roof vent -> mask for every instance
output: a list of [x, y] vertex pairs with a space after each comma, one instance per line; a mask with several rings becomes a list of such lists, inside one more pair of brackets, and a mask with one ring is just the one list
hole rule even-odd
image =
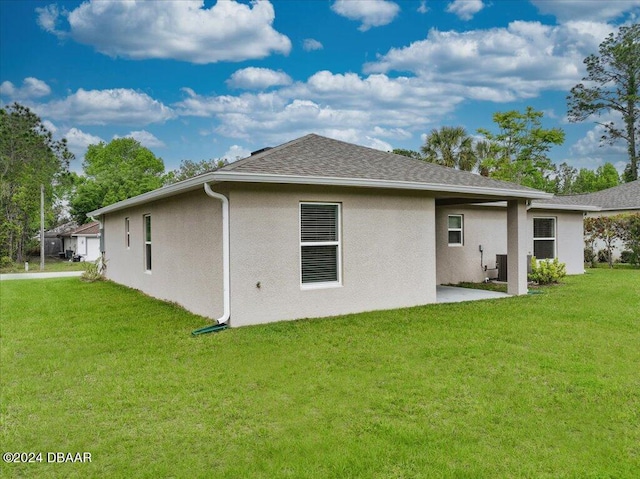
[[251, 156], [253, 156], [269, 150], [273, 148], [274, 147], [267, 147], [251, 152]]

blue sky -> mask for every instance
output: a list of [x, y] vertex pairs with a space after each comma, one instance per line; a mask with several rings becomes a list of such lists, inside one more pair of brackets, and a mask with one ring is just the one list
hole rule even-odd
[[0, 101], [3, 106], [18, 100], [38, 113], [57, 137], [66, 137], [77, 158], [71, 168], [79, 172], [86, 145], [131, 135], [164, 159], [167, 170], [177, 167], [181, 160], [243, 157], [264, 146], [274, 146], [311, 132], [383, 150], [396, 148], [419, 149], [427, 132], [445, 125], [463, 126], [473, 135], [479, 127], [493, 129], [492, 113], [531, 106], [545, 113], [544, 126], [564, 128], [567, 136], [564, 146], [552, 149], [552, 160], [592, 169], [609, 160], [622, 172], [626, 159], [624, 144], [599, 147], [600, 131], [595, 123], [573, 124], [566, 123], [566, 94], [584, 76], [583, 59], [621, 25], [639, 21], [640, 0], [445, 0], [407, 1], [369, 0], [204, 1], [24, 1], [0, 0]]

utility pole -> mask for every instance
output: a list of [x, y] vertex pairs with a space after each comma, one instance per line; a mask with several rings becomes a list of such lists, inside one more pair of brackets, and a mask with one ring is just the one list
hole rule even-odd
[[41, 204], [40, 227], [40, 271], [44, 271], [45, 267], [45, 249], [44, 226], [44, 184], [41, 184]]

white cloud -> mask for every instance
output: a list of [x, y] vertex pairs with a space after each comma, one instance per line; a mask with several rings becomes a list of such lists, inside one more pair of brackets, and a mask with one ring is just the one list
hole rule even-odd
[[291, 79], [286, 73], [265, 68], [250, 67], [235, 71], [230, 78], [226, 82], [230, 87], [248, 89], [265, 89], [274, 86], [288, 85], [292, 83]]
[[309, 51], [320, 50], [324, 48], [322, 43], [317, 40], [310, 38], [308, 38], [303, 40], [303, 48], [305, 51]]
[[349, 0], [336, 0], [331, 7], [334, 12], [351, 20], [359, 21], [363, 24], [358, 29], [363, 32], [368, 30], [372, 27], [382, 26], [391, 23], [400, 11], [399, 5], [394, 2], [386, 0], [361, 0], [357, 1]]
[[99, 144], [100, 142], [104, 142], [104, 140], [98, 136], [87, 133], [77, 128], [72, 127], [63, 135], [67, 140], [68, 146], [72, 151], [76, 151], [81, 150], [83, 155], [87, 147], [92, 144]]
[[243, 159], [251, 155], [251, 150], [245, 148], [238, 145], [233, 145], [223, 154], [222, 158], [230, 162], [233, 162], [239, 159]]
[[[569, 162], [579, 168], [583, 167], [593, 169], [607, 162], [613, 163], [616, 168], [622, 174], [626, 165], [627, 151], [626, 144], [622, 139], [611, 144], [607, 141], [602, 140], [605, 130], [601, 124], [595, 124], [584, 136], [573, 144], [570, 148], [570, 152], [571, 158]], [[588, 119], [591, 121], [601, 123], [608, 123], [612, 122], [619, 128], [624, 129], [624, 124], [620, 115], [614, 112], [608, 112], [598, 116], [594, 116]], [[622, 162], [620, 158], [626, 159]]]
[[571, 21], [584, 20], [604, 22], [618, 18], [627, 13], [635, 15], [635, 19], [640, 13], [640, 0], [609, 0], [605, 1], [585, 0], [566, 0], [560, 1], [538, 0], [531, 0], [541, 14], [546, 14], [553, 15], [561, 21]]
[[51, 121], [47, 120], [43, 120], [42, 123], [45, 128], [53, 134], [55, 134], [58, 130], [58, 129]]
[[463, 20], [468, 21], [472, 19], [474, 15], [484, 8], [483, 0], [455, 0], [447, 6], [446, 11], [454, 14]]
[[113, 123], [128, 125], [144, 125], [157, 122], [163, 122], [175, 116], [172, 110], [160, 102], [151, 98], [147, 94], [128, 89], [84, 90], [80, 89], [61, 100], [57, 100], [34, 107], [40, 116], [56, 119], [69, 120], [79, 124], [102, 125]]
[[11, 81], [5, 81], [0, 84], [0, 95], [6, 96], [18, 100], [30, 99], [43, 97], [49, 95], [51, 91], [50, 87], [43, 81], [32, 77], [28, 77], [24, 79], [21, 87], [16, 87]]
[[60, 17], [64, 15], [67, 12], [61, 12], [58, 8], [57, 4], [51, 4], [44, 7], [39, 7], [34, 10], [38, 13], [37, 21], [38, 25], [44, 30], [60, 37], [62, 37], [66, 34], [57, 30]]
[[84, 156], [86, 153], [88, 146], [94, 144], [98, 144], [104, 140], [98, 136], [93, 135], [72, 126], [62, 137], [67, 139], [68, 148], [74, 155], [77, 161], [72, 162], [72, 170], [79, 172], [81, 171], [81, 165], [84, 160]]
[[[123, 137], [129, 137], [134, 139], [140, 143], [143, 146], [147, 148], [160, 148], [166, 146], [165, 143], [160, 140], [151, 133], [145, 130], [141, 130], [137, 131], [132, 131]], [[114, 134], [114, 138], [122, 138], [119, 136]]]
[[536, 97], [544, 89], [567, 90], [577, 83], [583, 75], [583, 60], [601, 42], [603, 32], [612, 30], [610, 25], [591, 22], [571, 22], [557, 26], [544, 25], [538, 22], [514, 21], [505, 28], [497, 28], [464, 32], [431, 30], [425, 40], [416, 41], [403, 48], [393, 48], [373, 62], [366, 64], [363, 70], [368, 73], [386, 73], [390, 71], [410, 72], [418, 77], [431, 81], [448, 82], [452, 91], [469, 98], [499, 102]]
[[[121, 0], [88, 0], [70, 12], [60, 12], [55, 5], [37, 9], [39, 25], [46, 31], [61, 36], [67, 36], [80, 43], [91, 45], [98, 51], [109, 56], [136, 59], [172, 59], [200, 64], [263, 58], [275, 53], [288, 54], [291, 49], [290, 39], [272, 28], [275, 14], [272, 4], [268, 1], [253, 2], [249, 5], [230, 0], [218, 2], [210, 8], [204, 8], [202, 0], [161, 1]], [[67, 20], [68, 30], [58, 29], [63, 17]]]
[[[266, 93], [244, 93], [240, 95], [202, 96], [187, 88], [183, 89], [186, 95], [185, 99], [173, 107], [179, 115], [214, 118], [217, 123], [213, 128], [214, 133], [233, 138], [239, 138], [249, 142], [259, 138], [264, 139], [254, 147], [262, 147], [265, 140], [277, 144], [308, 133], [313, 132], [387, 150], [389, 146], [388, 140], [406, 140], [438, 118], [452, 111], [463, 98], [450, 90], [449, 85], [406, 77], [390, 78], [383, 74], [378, 74], [362, 77], [354, 73], [334, 74], [328, 71], [321, 71], [313, 75], [305, 82], [300, 82]], [[337, 132], [350, 132], [348, 138]]]
[[421, 0], [420, 3], [420, 4], [417, 10], [419, 13], [424, 14], [428, 12], [429, 10], [429, 9], [426, 4], [426, 0]]

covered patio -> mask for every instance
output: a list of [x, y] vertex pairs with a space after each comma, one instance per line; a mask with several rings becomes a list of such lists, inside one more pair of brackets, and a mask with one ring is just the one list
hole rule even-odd
[[444, 286], [438, 285], [436, 289], [436, 303], [450, 303], [491, 299], [507, 298], [512, 296], [506, 293], [491, 291], [466, 288], [450, 286]]

